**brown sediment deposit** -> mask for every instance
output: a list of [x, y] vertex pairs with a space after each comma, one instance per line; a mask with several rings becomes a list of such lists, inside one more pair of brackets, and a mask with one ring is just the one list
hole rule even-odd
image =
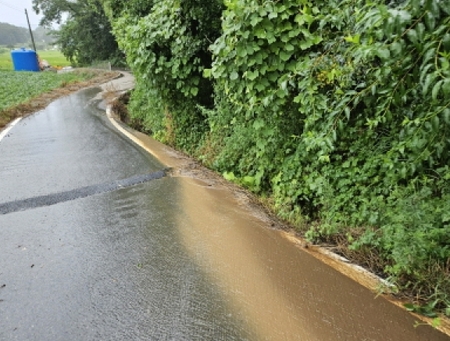
[[[240, 319], [246, 321], [260, 340], [347, 340], [413, 341], [425, 340], [442, 341], [449, 340], [447, 321], [443, 319], [438, 331], [427, 324], [432, 320], [406, 311], [401, 302], [388, 295], [379, 293], [379, 288], [387, 284], [371, 273], [318, 246], [309, 246], [292, 231], [278, 228], [280, 222], [263, 209], [249, 193], [181, 154], [141, 133], [132, 132], [144, 147], [162, 162], [172, 168], [171, 175], [180, 185], [184, 211], [176, 213], [179, 224], [180, 237], [194, 260], [209, 270], [209, 274], [236, 311], [240, 312]], [[197, 226], [193, 230], [187, 226]]]

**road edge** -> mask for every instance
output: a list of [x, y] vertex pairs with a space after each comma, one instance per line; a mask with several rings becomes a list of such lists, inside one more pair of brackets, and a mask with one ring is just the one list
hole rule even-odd
[[[351, 262], [345, 258], [319, 245], [305, 247], [308, 243], [293, 232], [280, 230], [283, 236], [289, 240], [295, 245], [337, 271], [363, 286], [374, 292], [377, 296], [381, 296], [391, 303], [406, 311], [418, 319], [417, 326], [425, 324], [440, 331], [444, 334], [450, 336], [450, 320], [444, 316], [439, 316], [440, 324], [435, 326], [435, 319], [431, 318], [409, 311], [404, 307], [403, 302], [388, 293], [390, 289], [396, 289], [393, 285], [384, 279], [364, 268]], [[106, 115], [113, 126], [122, 134], [157, 159], [167, 167], [176, 167], [181, 165], [180, 157], [173, 157], [180, 154], [168, 146], [161, 143], [150, 136], [146, 135], [147, 143], [137, 136], [145, 134], [138, 132], [134, 134], [123, 127], [116, 118], [118, 116], [113, 112], [112, 103], [118, 96], [106, 103]], [[170, 153], [169, 157], [162, 157], [161, 153]], [[134, 131], [134, 129], [127, 126], [129, 130]], [[380, 293], [380, 288], [386, 291]], [[130, 88], [122, 91], [128, 91], [133, 88]], [[150, 147], [148, 141], [151, 140]], [[195, 158], [191, 160], [195, 163]]]
[[10, 131], [22, 118], [23, 117], [19, 117], [17, 118], [8, 124], [2, 129], [4, 130], [0, 130], [0, 142], [1, 142], [3, 138], [7, 136]]

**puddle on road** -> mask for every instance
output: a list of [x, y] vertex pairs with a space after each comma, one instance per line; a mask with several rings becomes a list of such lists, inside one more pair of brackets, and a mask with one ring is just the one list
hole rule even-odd
[[[244, 199], [215, 180], [201, 177], [202, 170], [163, 146], [151, 142], [159, 160], [173, 167], [173, 177], [46, 207], [0, 216], [1, 281], [7, 285], [1, 292], [0, 317], [0, 340], [149, 340], [227, 340], [375, 341], [449, 341], [448, 337], [429, 327], [414, 328], [415, 319], [410, 315], [300, 249], [279, 231], [269, 229], [263, 215], [246, 207]], [[2, 145], [8, 149], [12, 167], [2, 173], [2, 190], [14, 196], [7, 200], [16, 200], [55, 192], [128, 177], [161, 165], [123, 139], [114, 138], [116, 131], [104, 122], [104, 118], [90, 111], [69, 116], [70, 109], [83, 101], [93, 90], [57, 101], [41, 114], [30, 117]], [[45, 147], [36, 143], [18, 144], [21, 135], [30, 137], [32, 142], [43, 139]], [[17, 186], [21, 178], [32, 177], [36, 186]], [[19, 155], [27, 154], [35, 156], [32, 164], [23, 164]], [[67, 138], [74, 141], [57, 145], [52, 141]], [[49, 126], [54, 128], [50, 134], [40, 135]], [[22, 153], [13, 153], [12, 145], [18, 146]], [[102, 126], [100, 134], [95, 126], [98, 122]], [[57, 167], [49, 161], [60, 159]], [[76, 115], [86, 118], [78, 123]]]
[[208, 174], [206, 175], [186, 158], [140, 133], [133, 133], [158, 160], [174, 169], [173, 175], [179, 184], [183, 210], [177, 213], [180, 237], [193, 260], [202, 266], [236, 313], [241, 321], [246, 321], [248, 327], [258, 336], [257, 340], [274, 340], [328, 341], [332, 340], [361, 341], [449, 341], [450, 337], [429, 326], [413, 327], [419, 319], [370, 290], [366, 286], [373, 287], [373, 280], [352, 271], [319, 252], [313, 256], [299, 247], [287, 232], [270, 229], [270, 223], [263, 213], [249, 207], [237, 192], [230, 190]]
[[[180, 232], [186, 248], [194, 259], [209, 271], [213, 281], [220, 287], [235, 311], [242, 315], [249, 326], [258, 336], [258, 340], [302, 340], [321, 341], [340, 340], [351, 341], [372, 340], [389, 341], [450, 340], [446, 336], [428, 327], [414, 328], [415, 319], [407, 313], [365, 288], [300, 249], [283, 236], [282, 232], [269, 229], [265, 221], [251, 215], [255, 212], [250, 212], [237, 204], [236, 199], [229, 191], [215, 187], [201, 186], [198, 181], [187, 178], [178, 178], [181, 187], [185, 210], [180, 216]], [[182, 223], [188, 218], [192, 222], [187, 225]], [[195, 231], [187, 226], [196, 226]]]

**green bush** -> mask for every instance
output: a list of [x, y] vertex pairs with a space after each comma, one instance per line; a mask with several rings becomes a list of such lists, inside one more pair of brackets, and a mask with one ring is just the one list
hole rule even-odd
[[262, 195], [271, 196], [278, 214], [306, 229], [306, 235], [313, 240], [328, 239], [332, 236], [346, 234], [350, 228], [364, 226], [365, 233], [348, 234], [348, 242], [354, 249], [366, 246], [376, 248], [386, 264], [385, 272], [402, 286], [414, 285], [414, 289], [431, 295], [433, 288], [425, 280], [433, 266], [441, 269], [440, 281], [442, 291], [449, 293], [449, 227], [447, 213], [450, 209], [449, 184], [450, 66], [450, 7], [447, 3], [432, 1], [402, 1], [385, 5], [383, 1], [300, 1], [263, 2], [244, 0], [227, 1], [222, 35], [212, 47], [215, 56], [212, 71], [205, 71], [216, 80], [216, 113], [210, 113], [209, 120], [211, 127], [222, 127], [217, 136], [225, 141], [211, 164], [238, 179], [253, 178], [250, 187]]
[[355, 250], [374, 249], [384, 265], [384, 272], [401, 287], [424, 295], [434, 302], [433, 307], [449, 305], [450, 283], [449, 215], [450, 209], [450, 5], [447, 1], [426, 0], [382, 1], [345, 0], [293, 1], [226, 0], [224, 12], [219, 1], [162, 1], [142, 10], [140, 18], [138, 2], [131, 2], [113, 21], [114, 31], [136, 76], [138, 87], [132, 98], [131, 111], [149, 124], [157, 137], [192, 153], [209, 165], [268, 199], [281, 217], [294, 223], [313, 241], [347, 238], [348, 247]]
[[[212, 55], [208, 50], [209, 44], [216, 39], [220, 32], [220, 19], [221, 6], [220, 2], [215, 0], [201, 1], [194, 0], [186, 1], [173, 1], [166, 0], [155, 3], [148, 14], [142, 18], [125, 15], [114, 22], [114, 31], [121, 47], [126, 53], [128, 62], [136, 76], [137, 82], [142, 87], [150, 91], [153, 98], [150, 102], [159, 102], [163, 104], [149, 110], [147, 116], [153, 117], [149, 120], [155, 122], [159, 120], [158, 127], [164, 126], [176, 138], [160, 137], [169, 141], [173, 141], [175, 145], [185, 150], [193, 151], [205, 132], [207, 126], [201, 107], [211, 108], [213, 104], [212, 94], [213, 90], [211, 82], [202, 77], [203, 69], [211, 66]], [[161, 116], [161, 106], [165, 108], [166, 116]]]

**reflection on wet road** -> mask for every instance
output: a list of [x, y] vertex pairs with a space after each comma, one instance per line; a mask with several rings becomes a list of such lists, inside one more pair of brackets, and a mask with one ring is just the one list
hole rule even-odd
[[[186, 253], [178, 238], [172, 203], [177, 203], [177, 190], [174, 182], [155, 180], [127, 188], [48, 206], [36, 208], [0, 216], [0, 285], [6, 284], [0, 291], [0, 340], [233, 340], [249, 339], [249, 334], [222, 300], [220, 295]], [[87, 91], [57, 101], [46, 110], [21, 122], [0, 144], [0, 203], [37, 197], [131, 177], [135, 175], [155, 172], [165, 167], [111, 130], [103, 113], [96, 110], [94, 106], [86, 106], [86, 101], [93, 95], [92, 91]]]
[[[190, 178], [165, 176], [160, 178], [59, 201], [51, 205], [38, 205], [0, 215], [0, 340], [70, 341], [75, 340], [243, 340], [360, 341], [364, 340], [395, 341], [449, 341], [448, 337], [428, 327], [413, 328], [415, 320], [412, 316], [327, 266], [294, 245], [279, 232], [266, 228], [264, 218], [240, 205], [235, 196], [222, 186], [213, 186]], [[87, 90], [57, 101], [45, 110], [22, 121], [0, 142], [0, 204], [24, 201], [60, 193], [74, 193], [78, 190], [163, 170], [165, 166], [117, 133], [101, 111], [87, 101], [95, 95], [95, 90]]]
[[151, 182], [136, 187], [53, 206], [7, 215], [1, 218], [2, 232], [2, 270], [1, 279], [7, 286], [0, 291], [1, 303], [0, 339], [5, 340], [232, 340], [243, 340], [248, 338], [244, 329], [221, 300], [220, 295], [184, 251], [177, 237], [176, 227], [165, 201], [176, 201], [176, 189], [173, 182]]

